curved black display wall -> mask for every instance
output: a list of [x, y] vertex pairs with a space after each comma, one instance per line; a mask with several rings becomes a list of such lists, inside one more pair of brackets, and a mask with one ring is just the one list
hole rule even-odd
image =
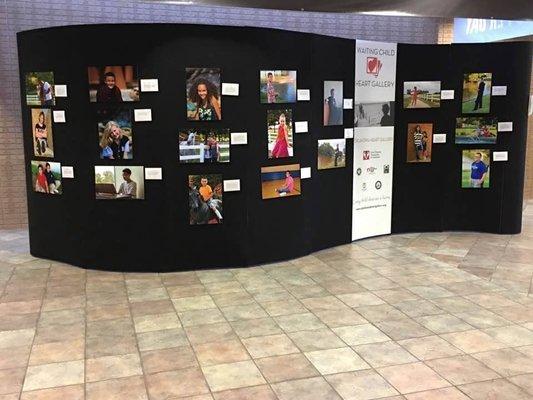
[[[115, 270], [176, 270], [193, 268], [241, 266], [294, 258], [320, 249], [351, 242], [353, 141], [347, 140], [346, 168], [316, 171], [317, 139], [344, 137], [343, 126], [322, 127], [323, 80], [343, 80], [345, 99], [354, 97], [354, 40], [266, 29], [161, 24], [72, 26], [22, 32], [18, 34], [21, 88], [27, 71], [54, 71], [55, 84], [68, 84], [68, 98], [58, 98], [54, 108], [66, 111], [66, 124], [54, 124], [54, 160], [75, 167], [75, 179], [64, 179], [62, 196], [46, 196], [33, 192], [31, 175], [27, 173], [30, 244], [32, 255], [88, 267]], [[513, 234], [520, 231], [529, 77], [530, 48], [524, 44], [495, 44], [478, 46], [398, 46], [397, 91], [393, 212], [393, 232], [459, 229]], [[87, 72], [88, 65], [137, 65], [139, 78], [159, 78], [159, 93], [142, 93], [140, 102], [127, 104], [132, 108], [151, 108], [154, 121], [135, 123], [135, 158], [120, 163], [163, 168], [163, 181], [145, 181], [145, 200], [120, 202], [94, 200], [94, 165], [113, 164], [99, 159], [95, 113], [98, 106], [89, 102]], [[494, 85], [508, 85], [508, 96], [494, 99], [494, 111], [501, 120], [514, 121], [514, 132], [500, 135], [499, 143], [490, 147], [509, 151], [510, 161], [493, 166], [491, 189], [476, 192], [460, 190], [460, 148], [453, 143], [453, 126], [459, 113], [462, 73], [471, 70], [494, 71]], [[178, 164], [177, 134], [180, 128], [199, 127], [201, 123], [186, 120], [185, 71], [187, 67], [220, 67], [223, 82], [240, 83], [239, 97], [223, 97], [223, 120], [209, 123], [236, 132], [248, 132], [248, 145], [232, 146], [230, 164]], [[224, 223], [219, 225], [190, 226], [188, 208], [188, 174], [221, 173], [224, 179], [241, 179], [241, 192], [224, 192]], [[282, 160], [267, 160], [266, 109], [292, 107], [294, 121], [309, 121], [309, 133], [294, 134], [294, 157]], [[261, 200], [260, 167], [291, 163], [312, 167], [312, 179], [302, 180], [302, 195], [278, 200]], [[291, 104], [268, 105], [259, 103], [259, 73], [261, 69], [298, 70], [297, 87], [311, 89], [311, 101]], [[428, 165], [405, 164], [405, 128], [408, 121], [433, 120], [438, 133], [448, 133], [448, 143], [434, 147], [434, 162]], [[443, 89], [456, 89], [456, 99], [430, 111], [400, 110], [403, 80], [441, 80]], [[27, 166], [34, 157], [31, 130], [31, 113], [22, 96], [25, 155]], [[344, 127], [353, 126], [353, 111], [344, 109]]]

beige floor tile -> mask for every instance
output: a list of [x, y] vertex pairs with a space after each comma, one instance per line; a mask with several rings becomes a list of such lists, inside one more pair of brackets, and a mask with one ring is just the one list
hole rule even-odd
[[338, 310], [346, 309], [347, 305], [334, 296], [325, 296], [322, 297], [305, 298], [301, 300], [304, 305], [312, 312], [316, 313], [317, 311]]
[[173, 312], [171, 313], [146, 315], [142, 316], [134, 317], [134, 321], [135, 329], [137, 333], [154, 331], [168, 329], [180, 328], [181, 326], [180, 322], [177, 315]]
[[433, 299], [445, 297], [450, 297], [455, 295], [451, 292], [437, 285], [430, 285], [428, 286], [411, 286], [407, 288], [410, 291], [425, 299]]
[[480, 311], [461, 313], [456, 313], [455, 315], [462, 320], [476, 328], [480, 329], [494, 327], [506, 326], [511, 324], [511, 322], [489, 310], [478, 310]]
[[470, 356], [468, 355], [459, 356], [426, 361], [426, 364], [440, 375], [453, 384], [458, 385], [500, 378], [498, 374]]
[[397, 389], [400, 393], [404, 394], [446, 387], [451, 385], [423, 363], [413, 363], [395, 366], [391, 366], [378, 369], [379, 374], [383, 376], [389, 383]]
[[462, 393], [457, 389], [453, 387], [445, 388], [427, 391], [405, 395], [406, 400], [469, 400], [469, 398]]
[[205, 377], [211, 390], [215, 392], [244, 387], [261, 385], [266, 383], [266, 382], [260, 372], [252, 361], [242, 361], [240, 362], [203, 367], [202, 369]]
[[255, 337], [248, 338], [242, 340], [248, 351], [253, 358], [258, 358], [297, 353], [300, 351], [298, 349], [286, 334], [279, 334], [278, 335], [274, 335]]
[[323, 400], [341, 400], [341, 398], [329, 384], [321, 377], [316, 377], [312, 378], [308, 378], [299, 380], [294, 380], [273, 384], [272, 388], [280, 400], [314, 400], [318, 399]]
[[244, 320], [230, 322], [235, 332], [239, 337], [244, 338], [259, 336], [263, 336], [281, 333], [283, 332], [272, 318], [268, 317], [269, 318], [263, 318]]
[[387, 304], [381, 304], [383, 305], [368, 306], [362, 307], [358, 307], [354, 309], [366, 319], [371, 322], [376, 323], [381, 321], [385, 321], [393, 319], [400, 319], [408, 317], [399, 310], [392, 306]]
[[195, 354], [190, 346], [182, 346], [180, 347], [146, 351], [141, 353], [141, 358], [144, 372], [147, 374], [151, 374], [159, 372], [181, 369], [195, 367], [198, 365]]
[[113, 379], [91, 383], [87, 383], [86, 388], [86, 400], [100, 400], [104, 399], [109, 400], [149, 400], [144, 382], [143, 377], [139, 376], [117, 379]]
[[87, 321], [92, 322], [102, 320], [111, 320], [116, 319], [127, 318], [130, 316], [130, 312], [129, 308], [127, 304], [119, 304], [117, 305], [106, 305], [91, 307], [86, 309], [86, 317]]
[[39, 366], [30, 366], [27, 371], [23, 389], [25, 391], [79, 384], [84, 382], [84, 363], [83, 359], [78, 361], [73, 361], [58, 363], [38, 365]]
[[267, 317], [268, 315], [259, 304], [248, 304], [244, 305], [232, 306], [226, 307], [222, 307], [221, 310], [224, 315], [228, 321], [233, 321], [253, 319]]
[[352, 309], [346, 308], [347, 309], [334, 310], [318, 311], [314, 314], [324, 323], [329, 327], [332, 328], [351, 325], [364, 324], [369, 322], [359, 314]]
[[173, 305], [177, 312], [183, 312], [188, 311], [208, 309], [217, 307], [210, 295], [203, 295], [205, 296], [183, 297], [185, 298], [172, 299]]
[[520, 375], [509, 378], [509, 382], [510, 381], [521, 388], [527, 392], [532, 396], [533, 396], [533, 374], [527, 374], [523, 375]]
[[185, 331], [192, 345], [207, 343], [219, 341], [223, 341], [230, 340], [238, 338], [237, 337], [232, 327], [226, 322], [212, 324], [193, 326], [185, 328]]
[[46, 389], [38, 390], [27, 392], [23, 392], [19, 400], [54, 400], [58, 399], [73, 400], [85, 400], [85, 394], [84, 385], [80, 384], [81, 385], [66, 386], [55, 388]]
[[170, 329], [168, 330], [155, 331], [136, 334], [139, 348], [140, 351], [144, 351], [162, 349], [182, 346], [185, 345], [189, 345], [183, 329]]
[[203, 286], [200, 282], [197, 284], [185, 285], [167, 286], [167, 291], [171, 299], [175, 299], [187, 297], [201, 296], [207, 294], [204, 284]]
[[39, 314], [37, 312], [32, 314], [12, 314], [0, 315], [0, 331], [18, 330], [27, 329], [33, 329], [36, 327]]
[[508, 346], [501, 342], [478, 330], [473, 330], [469, 331], [446, 334], [440, 336], [466, 353], [474, 353], [498, 349], [508, 347]]
[[339, 327], [332, 330], [346, 343], [351, 346], [390, 341], [391, 339], [377, 328], [370, 324], [363, 324], [359, 325]]
[[242, 361], [248, 360], [250, 358], [246, 350], [238, 339], [194, 345], [194, 351], [195, 351], [201, 366], [205, 366]]
[[304, 353], [305, 355], [318, 371], [323, 375], [354, 371], [371, 368], [357, 353], [355, 353], [350, 347], [342, 347], [344, 348], [322, 350]]
[[529, 373], [533, 373], [533, 358], [527, 356], [513, 349], [500, 349], [481, 353], [473, 354], [472, 356], [503, 376], [506, 377]]
[[235, 389], [219, 392], [213, 394], [215, 400], [278, 400], [276, 396], [273, 391], [269, 387], [265, 385], [251, 387], [247, 388]]
[[490, 381], [474, 383], [460, 386], [459, 389], [473, 400], [503, 399], [516, 400], [531, 400], [531, 396], [528, 393], [504, 379], [499, 379]]
[[137, 351], [137, 342], [134, 334], [128, 334], [130, 335], [110, 336], [99, 336], [86, 338], [86, 352], [85, 356], [88, 358], [94, 358], [113, 355], [128, 354], [133, 353]]
[[520, 346], [533, 345], [533, 331], [517, 325], [511, 325], [513, 326], [498, 327], [486, 329], [482, 331], [501, 342], [513, 347]]
[[219, 293], [211, 294], [212, 299], [219, 307], [223, 307], [241, 305], [250, 304], [254, 303], [253, 297], [245, 291], [241, 289], [241, 291], [230, 293]]
[[302, 314], [296, 314], [285, 316], [275, 317], [274, 319], [277, 324], [286, 332], [294, 332], [306, 330], [314, 330], [318, 329], [325, 328], [325, 326], [316, 316], [311, 313], [304, 313]]
[[150, 400], [164, 400], [174, 398], [178, 398], [203, 394], [208, 393], [209, 391], [201, 371], [197, 368], [191, 368], [174, 371], [169, 371], [146, 375], [145, 378]]
[[394, 304], [394, 306], [406, 315], [412, 318], [417, 317], [427, 316], [440, 314], [444, 312], [443, 310], [439, 308], [428, 300], [420, 299], [422, 300], [414, 300], [406, 301]]
[[374, 343], [355, 346], [353, 348], [362, 358], [374, 368], [400, 364], [416, 362], [416, 358], [393, 341], [390, 342]]
[[79, 360], [83, 360], [85, 357], [85, 341], [82, 339], [78, 339], [72, 341], [47, 343], [33, 346], [31, 352], [29, 361], [29, 365], [34, 365]]
[[181, 312], [178, 313], [178, 315], [183, 327], [187, 327], [208, 324], [218, 323], [226, 321], [224, 317], [221, 312], [217, 309], [207, 309], [205, 310], [196, 310]]
[[427, 329], [413, 320], [408, 318], [402, 318], [404, 319], [392, 320], [387, 320], [375, 323], [379, 329], [390, 337], [394, 340], [401, 340], [431, 335], [433, 333]]
[[358, 371], [327, 376], [326, 379], [341, 396], [345, 400], [363, 400], [380, 399], [387, 396], [392, 396], [398, 393], [391, 385], [375, 372], [370, 371]]
[[88, 359], [86, 361], [85, 373], [87, 382], [93, 382], [103, 380], [120, 378], [138, 375], [143, 375], [139, 355], [135, 353], [133, 354], [129, 354]]
[[147, 315], [158, 314], [163, 314], [170, 313], [175, 311], [172, 301], [169, 299], [165, 299], [163, 300], [159, 300], [143, 302], [132, 303], [130, 304], [131, 310], [131, 314], [134, 318], [143, 316]]
[[35, 334], [35, 329], [22, 329], [24, 330], [4, 331], [0, 331], [0, 349], [3, 349], [15, 347], [20, 347], [32, 345], [31, 344]]
[[443, 314], [439, 315], [436, 315], [420, 317], [415, 319], [418, 323], [422, 325], [426, 328], [437, 334], [449, 333], [474, 329], [474, 327], [470, 325], [458, 318], [450, 314]]
[[28, 300], [30, 301], [8, 302], [0, 302], [0, 315], [6, 315], [29, 314], [38, 313], [41, 308], [42, 301], [38, 300]]
[[342, 301], [349, 306], [354, 308], [359, 307], [380, 305], [386, 303], [382, 299], [370, 292], [361, 292], [357, 293], [351, 293], [338, 295], [337, 297]]
[[0, 369], [9, 369], [21, 367], [26, 367], [27, 365], [30, 352], [30, 346], [29, 345], [25, 346], [22, 346], [0, 349]]
[[273, 383], [290, 380], [306, 378], [320, 375], [318, 372], [303, 354], [291, 354], [290, 355], [286, 355], [262, 358], [255, 361], [261, 372], [268, 382]]
[[298, 300], [294, 299], [288, 299], [286, 300], [264, 302], [259, 303], [269, 315], [273, 317], [276, 316], [295, 314], [307, 312], [307, 310]]
[[0, 395], [6, 394], [16, 393], [18, 394], [21, 390], [26, 372], [25, 368], [14, 368], [10, 369], [6, 369], [0, 370]]
[[318, 329], [320, 330], [308, 331], [303, 331], [288, 333], [288, 335], [301, 351], [311, 351], [320, 350], [343, 347], [345, 343], [329, 329]]
[[448, 342], [438, 336], [428, 336], [428, 337], [409, 339], [397, 342], [420, 360], [428, 360], [459, 355], [463, 354], [463, 352]]

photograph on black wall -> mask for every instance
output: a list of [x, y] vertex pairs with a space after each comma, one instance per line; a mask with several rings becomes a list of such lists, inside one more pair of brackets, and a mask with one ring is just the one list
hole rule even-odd
[[403, 97], [403, 108], [436, 108], [440, 107], [441, 95], [441, 81], [414, 81], [408, 82], [404, 82]]
[[99, 138], [99, 153], [101, 159], [116, 160], [129, 159], [133, 159], [133, 141], [132, 114], [131, 110], [123, 107], [111, 109], [103, 109], [97, 111], [97, 122]]
[[491, 151], [487, 149], [466, 149], [462, 151], [462, 171], [461, 188], [490, 188], [490, 163]]
[[469, 113], [476, 113], [481, 114], [490, 112], [491, 91], [492, 83], [492, 73], [488, 73], [465, 73], [463, 77], [462, 109], [462, 113], [468, 114]]
[[51, 109], [47, 108], [31, 108], [32, 124], [34, 156], [42, 157], [53, 158], [54, 156], [54, 149], [53, 134], [51, 114]]
[[140, 100], [140, 92], [136, 66], [128, 65], [120, 66], [88, 66], [89, 93], [90, 102], [108, 103], [136, 102]]
[[343, 125], [343, 81], [324, 81], [324, 92], [323, 97], [324, 103], [323, 110], [324, 126]]
[[497, 125], [497, 119], [492, 117], [456, 117], [455, 140], [455, 144], [496, 144], [498, 132]]
[[426, 163], [431, 162], [432, 150], [433, 128], [433, 123], [409, 123], [407, 130], [407, 163]]
[[319, 170], [337, 168], [341, 168], [345, 167], [346, 159], [346, 139], [325, 139], [323, 140], [318, 140], [317, 166]]
[[187, 107], [187, 119], [198, 121], [210, 121], [221, 120], [221, 73], [219, 68], [186, 68], [186, 85]]
[[200, 175], [188, 175], [188, 182], [189, 221], [190, 225], [222, 224], [223, 220], [223, 178], [221, 174], [202, 174]]
[[268, 149], [268, 158], [285, 158], [293, 156], [293, 134], [292, 109], [277, 109], [275, 110], [267, 110], [267, 127]]
[[291, 165], [286, 165], [263, 167], [261, 169], [261, 177], [262, 199], [269, 199], [292, 196], [297, 196], [301, 194], [300, 169], [300, 164], [289, 164]]
[[203, 128], [197, 129], [180, 130], [178, 137], [179, 155], [179, 163], [223, 163], [230, 162], [230, 134], [229, 129], [213, 128]]
[[95, 166], [95, 198], [101, 200], [137, 200], [145, 198], [144, 175], [144, 166], [106, 166], [102, 165], [100, 166]]
[[57, 162], [39, 161], [33, 160], [31, 163], [31, 167], [32, 185], [35, 192], [54, 195], [57, 194], [62, 194], [62, 186], [61, 179], [62, 181], [61, 164]]
[[389, 102], [361, 103], [355, 103], [354, 105], [355, 127], [387, 127], [394, 126], [394, 118], [395, 102], [391, 101]]
[[296, 98], [297, 88], [296, 83], [297, 75], [297, 71], [293, 70], [260, 70], [260, 102], [265, 104], [282, 103], [292, 103], [296, 102]]
[[55, 105], [54, 80], [54, 73], [50, 71], [45, 72], [30, 72], [25, 75], [25, 84], [26, 104], [32, 106], [50, 107]]

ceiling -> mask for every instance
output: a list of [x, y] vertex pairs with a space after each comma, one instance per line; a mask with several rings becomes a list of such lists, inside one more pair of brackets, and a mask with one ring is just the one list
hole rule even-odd
[[266, 0], [193, 0], [189, 1], [169, 0], [151, 0], [168, 3], [202, 5], [214, 5], [272, 9], [329, 12], [391, 12], [422, 16], [443, 17], [451, 18], [457, 17], [512, 19], [533, 19], [533, 0], [393, 0]]

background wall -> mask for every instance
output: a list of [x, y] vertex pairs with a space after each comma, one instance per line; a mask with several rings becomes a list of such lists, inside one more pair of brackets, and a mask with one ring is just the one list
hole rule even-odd
[[[0, 0], [0, 80], [2, 87], [0, 98], [0, 187], [0, 229], [27, 226], [27, 211], [25, 189], [25, 169], [23, 151], [19, 86], [18, 59], [16, 43], [16, 32], [29, 29], [76, 24], [152, 22], [164, 22], [265, 27], [324, 34], [338, 37], [410, 43], [437, 43], [440, 28], [450, 22], [437, 18], [386, 17], [351, 14], [333, 14], [250, 9], [242, 8], [164, 4], [131, 0]], [[120, 43], [109, 42], [108, 46], [120, 46]]]

